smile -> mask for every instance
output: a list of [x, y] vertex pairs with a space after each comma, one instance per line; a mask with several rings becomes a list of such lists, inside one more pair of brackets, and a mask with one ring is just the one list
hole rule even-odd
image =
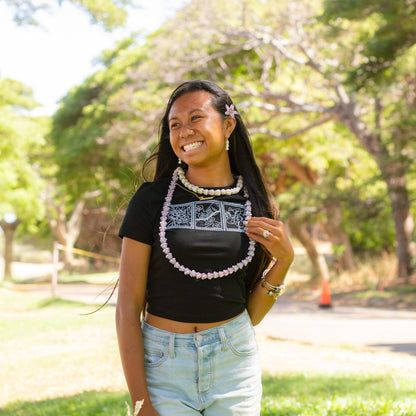
[[202, 144], [202, 142], [193, 142], [193, 143], [183, 146], [183, 150], [186, 152], [193, 150], [201, 146]]

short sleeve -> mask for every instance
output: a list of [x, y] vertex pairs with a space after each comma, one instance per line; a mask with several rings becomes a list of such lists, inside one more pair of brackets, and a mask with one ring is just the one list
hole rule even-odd
[[126, 213], [119, 231], [120, 238], [127, 237], [146, 244], [152, 245], [153, 241], [153, 233], [156, 214], [159, 210], [155, 209], [155, 201], [152, 182], [146, 182], [140, 186], [140, 187], [132, 197], [127, 208]]

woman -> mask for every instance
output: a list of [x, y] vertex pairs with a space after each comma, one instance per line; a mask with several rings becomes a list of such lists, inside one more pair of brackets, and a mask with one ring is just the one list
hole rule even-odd
[[228, 94], [214, 83], [197, 80], [183, 83], [172, 93], [161, 123], [158, 152], [149, 159], [157, 159], [154, 181], [143, 183], [130, 202], [119, 234], [123, 238], [116, 320], [121, 359], [132, 403], [144, 400], [140, 415], [151, 416], [199, 415], [212, 416], [242, 415], [253, 416], [260, 414], [261, 376], [253, 327], [263, 319], [284, 287], [284, 279], [294, 256], [292, 247], [264, 185], [253, 154], [247, 130]]

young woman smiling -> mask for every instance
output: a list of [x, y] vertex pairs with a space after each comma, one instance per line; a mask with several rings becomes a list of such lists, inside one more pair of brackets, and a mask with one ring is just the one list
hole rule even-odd
[[161, 122], [158, 150], [146, 163], [157, 160], [154, 181], [143, 183], [130, 202], [119, 234], [123, 238], [116, 320], [120, 352], [125, 376], [133, 404], [144, 399], [140, 415], [149, 416], [201, 415], [210, 416], [255, 416], [260, 414], [261, 375], [253, 326], [261, 321], [284, 288], [284, 280], [294, 255], [289, 239], [256, 164], [247, 130], [229, 95], [213, 82], [197, 80], [183, 83], [173, 91]]

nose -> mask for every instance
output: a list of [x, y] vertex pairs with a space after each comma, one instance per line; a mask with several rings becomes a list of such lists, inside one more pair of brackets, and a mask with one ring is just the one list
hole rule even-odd
[[179, 137], [181, 138], [185, 138], [193, 135], [194, 134], [194, 130], [188, 126], [186, 125], [184, 125], [181, 129], [179, 133]]

